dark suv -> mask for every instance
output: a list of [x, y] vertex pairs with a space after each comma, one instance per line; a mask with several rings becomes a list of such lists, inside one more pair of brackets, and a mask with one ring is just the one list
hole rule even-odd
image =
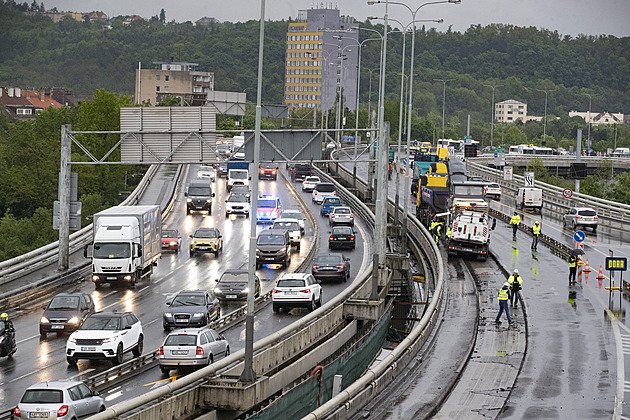
[[49, 332], [70, 332], [74, 331], [80, 327], [84, 320], [89, 314], [94, 312], [94, 303], [90, 295], [86, 293], [61, 293], [54, 296], [47, 306], [44, 307], [44, 312], [40, 320], [40, 324], [39, 328], [40, 334], [44, 339]]
[[211, 183], [209, 179], [196, 179], [191, 181], [184, 195], [187, 197], [187, 213], [191, 215], [193, 211], [207, 211], [210, 216], [212, 213], [212, 199], [215, 195], [212, 191]]
[[163, 327], [165, 331], [170, 331], [171, 328], [194, 327], [199, 327], [207, 325], [212, 321], [218, 319], [220, 312], [218, 301], [212, 293], [205, 291], [194, 290], [196, 291], [181, 291], [172, 299], [167, 302], [168, 307], [163, 316]]
[[267, 229], [260, 232], [257, 239], [256, 258], [256, 268], [262, 268], [263, 264], [280, 264], [284, 267], [288, 267], [290, 262], [291, 252], [291, 241], [288, 231], [277, 229]]
[[[244, 300], [248, 298], [249, 290], [248, 286], [249, 274], [247, 270], [226, 270], [216, 282], [214, 292], [218, 299], [222, 301], [239, 300]], [[256, 298], [260, 297], [261, 287], [259, 276], [255, 276], [255, 284], [254, 297]]]
[[303, 181], [306, 176], [312, 176], [312, 167], [310, 163], [294, 163], [291, 167], [291, 178], [293, 182], [299, 181]]
[[278, 167], [277, 163], [273, 162], [261, 162], [259, 165], [259, 170], [258, 179], [266, 179], [277, 180], [277, 175]]

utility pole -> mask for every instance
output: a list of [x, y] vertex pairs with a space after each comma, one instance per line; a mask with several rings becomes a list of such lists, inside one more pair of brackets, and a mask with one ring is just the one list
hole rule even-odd
[[[500, 84], [498, 85], [485, 85], [483, 86], [492, 88], [492, 95], [491, 116], [491, 147], [493, 147], [493, 130], [495, 115], [494, 105], [495, 93], [495, 88], [499, 87], [503, 87], [505, 85]], [[458, 115], [458, 119], [459, 121], [459, 117]]]
[[[584, 93], [581, 95], [590, 97], [589, 98], [589, 102], [588, 121], [588, 127], [587, 144], [587, 148], [591, 148], [591, 136], [590, 138], [591, 132], [591, 112], [592, 98], [593, 96], [597, 96], [600, 94], [590, 94]], [[581, 154], [581, 149], [580, 152]]]
[[543, 136], [542, 147], [546, 146], [546, 123], [547, 105], [548, 93], [556, 90], [551, 90], [537, 89], [538, 91], [546, 93], [545, 94], [545, 98], [544, 117], [544, 127]]
[[435, 81], [441, 81], [443, 84], [443, 104], [442, 125], [442, 137], [444, 140], [445, 136], [445, 87], [447, 82], [452, 81], [457, 79], [432, 79]]

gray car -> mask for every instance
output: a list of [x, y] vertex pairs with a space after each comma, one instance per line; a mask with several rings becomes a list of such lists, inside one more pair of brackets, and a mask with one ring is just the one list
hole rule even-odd
[[95, 309], [93, 300], [89, 294], [85, 293], [59, 293], [53, 297], [49, 303], [43, 308], [44, 312], [40, 320], [39, 330], [42, 338], [46, 338], [48, 332], [53, 332], [61, 333], [64, 332], [72, 332], [78, 329], [89, 314], [93, 313]]
[[565, 215], [563, 215], [563, 226], [566, 227], [570, 226], [574, 230], [580, 226], [585, 227], [591, 227], [594, 233], [596, 231], [598, 223], [598, 218], [596, 210], [592, 208], [584, 207], [574, 207], [569, 209]]
[[170, 370], [182, 367], [190, 367], [188, 368], [207, 366], [222, 358], [227, 357], [230, 353], [230, 348], [226, 339], [215, 331], [211, 329], [202, 328], [178, 330], [168, 335], [163, 344], [158, 351], [158, 360], [162, 373], [167, 374]]
[[54, 381], [35, 384], [27, 388], [14, 412], [15, 417], [24, 419], [57, 418], [77, 419], [90, 416], [106, 409], [104, 399], [100, 397], [98, 392], [92, 390], [81, 381]]
[[218, 299], [210, 292], [197, 290], [193, 291], [181, 291], [172, 299], [167, 302], [168, 307], [163, 316], [163, 327], [166, 332], [173, 328], [194, 327], [201, 327], [207, 325], [212, 321], [218, 319], [220, 312]]

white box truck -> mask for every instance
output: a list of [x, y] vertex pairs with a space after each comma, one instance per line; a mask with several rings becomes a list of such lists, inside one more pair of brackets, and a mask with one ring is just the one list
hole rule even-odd
[[83, 256], [92, 258], [92, 280], [97, 288], [104, 283], [123, 285], [133, 289], [138, 281], [145, 276], [150, 276], [153, 267], [161, 256], [161, 211], [159, 206], [118, 206], [101, 211], [93, 216], [93, 243], [85, 247]]

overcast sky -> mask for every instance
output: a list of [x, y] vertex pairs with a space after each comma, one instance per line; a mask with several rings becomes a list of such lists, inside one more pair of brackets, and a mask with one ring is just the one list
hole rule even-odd
[[[441, 30], [446, 30], [450, 24], [453, 30], [463, 32], [472, 25], [498, 23], [520, 26], [534, 26], [551, 30], [557, 30], [560, 34], [576, 36], [580, 34], [595, 35], [607, 34], [619, 37], [630, 36], [630, 0], [462, 0], [461, 4], [442, 4], [423, 7], [417, 15], [416, 19], [444, 19], [444, 23], [436, 27]], [[164, 8], [167, 20], [176, 22], [195, 21], [203, 16], [214, 17], [222, 21], [237, 22], [260, 18], [260, 1], [254, 0], [50, 0], [43, 0], [45, 7], [49, 9], [55, 6], [61, 11], [74, 11], [79, 12], [102, 11], [109, 16], [136, 14], [146, 18], [156, 15]], [[266, 18], [273, 20], [296, 18], [298, 10], [329, 4], [340, 9], [341, 14], [353, 16], [362, 22], [368, 16], [383, 16], [385, 8], [383, 4], [368, 6], [366, 0], [340, 0], [332, 2], [316, 2], [308, 0], [266, 0]], [[397, 19], [406, 24], [411, 20], [411, 13], [401, 5], [390, 5], [390, 18]], [[406, 4], [414, 9], [427, 1], [421, 0], [397, 0]]]

